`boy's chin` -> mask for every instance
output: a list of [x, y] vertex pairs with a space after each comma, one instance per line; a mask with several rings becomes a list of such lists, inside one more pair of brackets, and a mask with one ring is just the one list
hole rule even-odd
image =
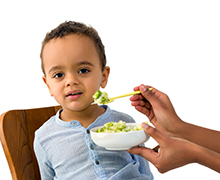
[[61, 106], [64, 108], [62, 109], [68, 109], [70, 111], [74, 112], [78, 112], [83, 111], [91, 107], [92, 107], [91, 103], [87, 104], [75, 103], [75, 102], [70, 105], [66, 107], [65, 106]]

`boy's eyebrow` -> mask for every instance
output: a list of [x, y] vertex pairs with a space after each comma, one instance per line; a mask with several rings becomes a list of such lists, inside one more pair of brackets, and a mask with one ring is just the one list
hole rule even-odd
[[93, 64], [85, 60], [86, 61], [83, 61], [76, 64], [78, 65], [88, 65], [95, 66]]
[[62, 69], [62, 66], [55, 66], [53, 67], [49, 70], [49, 74], [50, 73], [56, 70]]
[[[85, 60], [86, 61], [84, 61], [77, 63], [78, 67], [80, 65], [86, 65], [95, 66], [93, 64]], [[59, 70], [63, 68], [63, 66], [55, 66], [53, 67], [49, 70], [49, 74], [50, 73], [54, 71]]]

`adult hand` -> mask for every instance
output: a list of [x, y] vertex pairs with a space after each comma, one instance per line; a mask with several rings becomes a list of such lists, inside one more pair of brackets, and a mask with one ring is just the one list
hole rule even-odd
[[150, 126], [145, 123], [142, 123], [142, 127], [145, 131], [148, 134], [157, 141], [160, 147], [159, 151], [158, 152], [154, 149], [150, 149], [142, 146], [128, 150], [129, 153], [139, 155], [150, 161], [158, 170], [159, 172], [164, 173], [170, 170], [187, 164], [195, 161], [195, 151], [190, 150], [194, 147], [194, 145], [188, 141], [178, 138], [170, 137], [166, 136], [160, 132], [156, 129]]
[[133, 96], [129, 99], [132, 101], [131, 105], [135, 107], [138, 111], [146, 115], [149, 119], [152, 124], [161, 132], [167, 135], [174, 136], [178, 136], [178, 129], [182, 127], [181, 126], [183, 122], [177, 115], [171, 102], [168, 96], [154, 88], [151, 90], [149, 90], [150, 86], [141, 85], [138, 87], [134, 88], [135, 91], [140, 90], [142, 94]]
[[220, 132], [191, 124], [184, 122], [178, 117], [168, 96], [154, 88], [153, 87], [153, 91], [149, 90], [149, 86], [140, 85], [139, 87], [134, 88], [135, 91], [140, 90], [142, 95], [136, 95], [131, 97], [132, 105], [140, 112], [144, 114], [148, 117], [150, 121], [156, 128], [149, 126], [145, 123], [142, 124], [143, 129], [153, 138], [157, 141], [160, 147], [160, 151], [158, 153], [156, 148], [152, 149], [143, 147], [139, 147], [128, 150], [128, 152], [142, 156], [148, 160], [157, 167], [158, 171], [163, 173], [175, 168], [194, 162], [196, 162], [200, 164], [208, 167], [220, 173], [220, 143], [217, 143], [220, 137]]
[[[129, 99], [133, 102], [131, 104], [140, 112], [144, 114], [148, 117], [150, 121], [156, 128], [158, 130], [164, 134], [169, 136], [182, 138], [194, 143], [200, 145], [216, 152], [220, 154], [220, 143], [217, 143], [220, 137], [220, 132], [213, 130], [194, 125], [183, 121], [178, 117], [170, 100], [168, 96], [154, 88], [151, 90], [149, 90], [149, 86], [140, 85], [139, 87], [134, 88], [134, 90], [140, 90], [142, 94], [133, 96]], [[211, 139], [208, 137], [212, 137]]]
[[173, 137], [169, 137], [163, 134], [156, 129], [150, 126], [145, 123], [142, 123], [142, 127], [145, 131], [148, 134], [157, 141], [160, 147], [159, 151], [156, 149], [151, 149], [144, 147], [138, 147], [127, 150], [129, 153], [139, 155], [143, 157], [149, 161], [157, 168], [159, 172], [164, 173], [168, 171], [185, 165], [191, 163], [195, 162], [208, 167], [220, 173], [220, 154], [198, 145], [189, 141], [179, 138]]

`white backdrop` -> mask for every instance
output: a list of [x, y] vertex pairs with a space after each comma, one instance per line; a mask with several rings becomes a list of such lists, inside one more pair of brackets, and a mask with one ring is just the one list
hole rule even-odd
[[[105, 90], [110, 96], [114, 96], [133, 91], [133, 87], [142, 83], [153, 86], [169, 95], [179, 116], [184, 120], [191, 123], [214, 129], [219, 130], [220, 85], [219, 81], [220, 73], [219, 69], [220, 57], [220, 2], [212, 0], [158, 1], [122, 1], [115, 0], [107, 1], [98, 0], [88, 1], [79, 1], [69, 0], [59, 1], [55, 0], [39, 1], [8, 1], [0, 1], [0, 43], [1, 47], [0, 60], [0, 78], [1, 82], [0, 95], [0, 114], [11, 109], [33, 108], [49, 106], [58, 104], [50, 96], [46, 87], [41, 79], [42, 75], [39, 55], [42, 41], [46, 33], [66, 20], [80, 21], [93, 26], [99, 33], [106, 48], [107, 63], [111, 68], [109, 82]], [[161, 175], [152, 164], [151, 168], [156, 180], [171, 179], [171, 180], [196, 179], [219, 179], [219, 174], [207, 168], [197, 164], [191, 164]], [[130, 105], [129, 97], [110, 104], [110, 108], [130, 114], [138, 122], [147, 121], [146, 117], [137, 112]], [[1, 145], [0, 146], [0, 179], [11, 180], [9, 169]], [[145, 145], [153, 148], [157, 144], [152, 139]]]

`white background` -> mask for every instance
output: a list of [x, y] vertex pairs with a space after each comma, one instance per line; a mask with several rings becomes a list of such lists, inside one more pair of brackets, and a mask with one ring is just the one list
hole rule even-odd
[[[99, 0], [87, 1], [79, 0], [59, 1], [55, 0], [35, 1], [9, 1], [0, 2], [0, 45], [1, 49], [0, 58], [0, 78], [1, 82], [0, 95], [0, 113], [13, 109], [33, 108], [49, 106], [58, 104], [50, 96], [46, 87], [41, 79], [42, 75], [39, 56], [41, 47], [41, 43], [47, 32], [56, 27], [61, 23], [67, 20], [83, 22], [94, 27], [99, 33], [106, 48], [108, 64], [111, 68], [109, 82], [105, 90], [110, 97], [133, 91], [133, 87], [142, 83], [153, 86], [169, 95], [179, 116], [185, 121], [213, 129], [219, 130], [220, 85], [219, 81], [220, 73], [219, 69], [220, 63], [220, 2], [212, 0], [158, 1], [123, 1], [115, 0], [107, 1]], [[151, 169], [156, 180], [169, 179], [173, 180], [190, 179], [219, 179], [219, 174], [207, 168], [197, 164], [191, 164], [161, 175], [152, 164]], [[110, 105], [110, 108], [130, 114], [138, 122], [147, 121], [146, 117], [136, 111], [130, 104], [129, 97], [116, 101]], [[10, 180], [11, 178], [7, 163], [1, 145], [0, 147], [0, 179]], [[151, 139], [146, 145], [153, 148], [157, 143]]]

